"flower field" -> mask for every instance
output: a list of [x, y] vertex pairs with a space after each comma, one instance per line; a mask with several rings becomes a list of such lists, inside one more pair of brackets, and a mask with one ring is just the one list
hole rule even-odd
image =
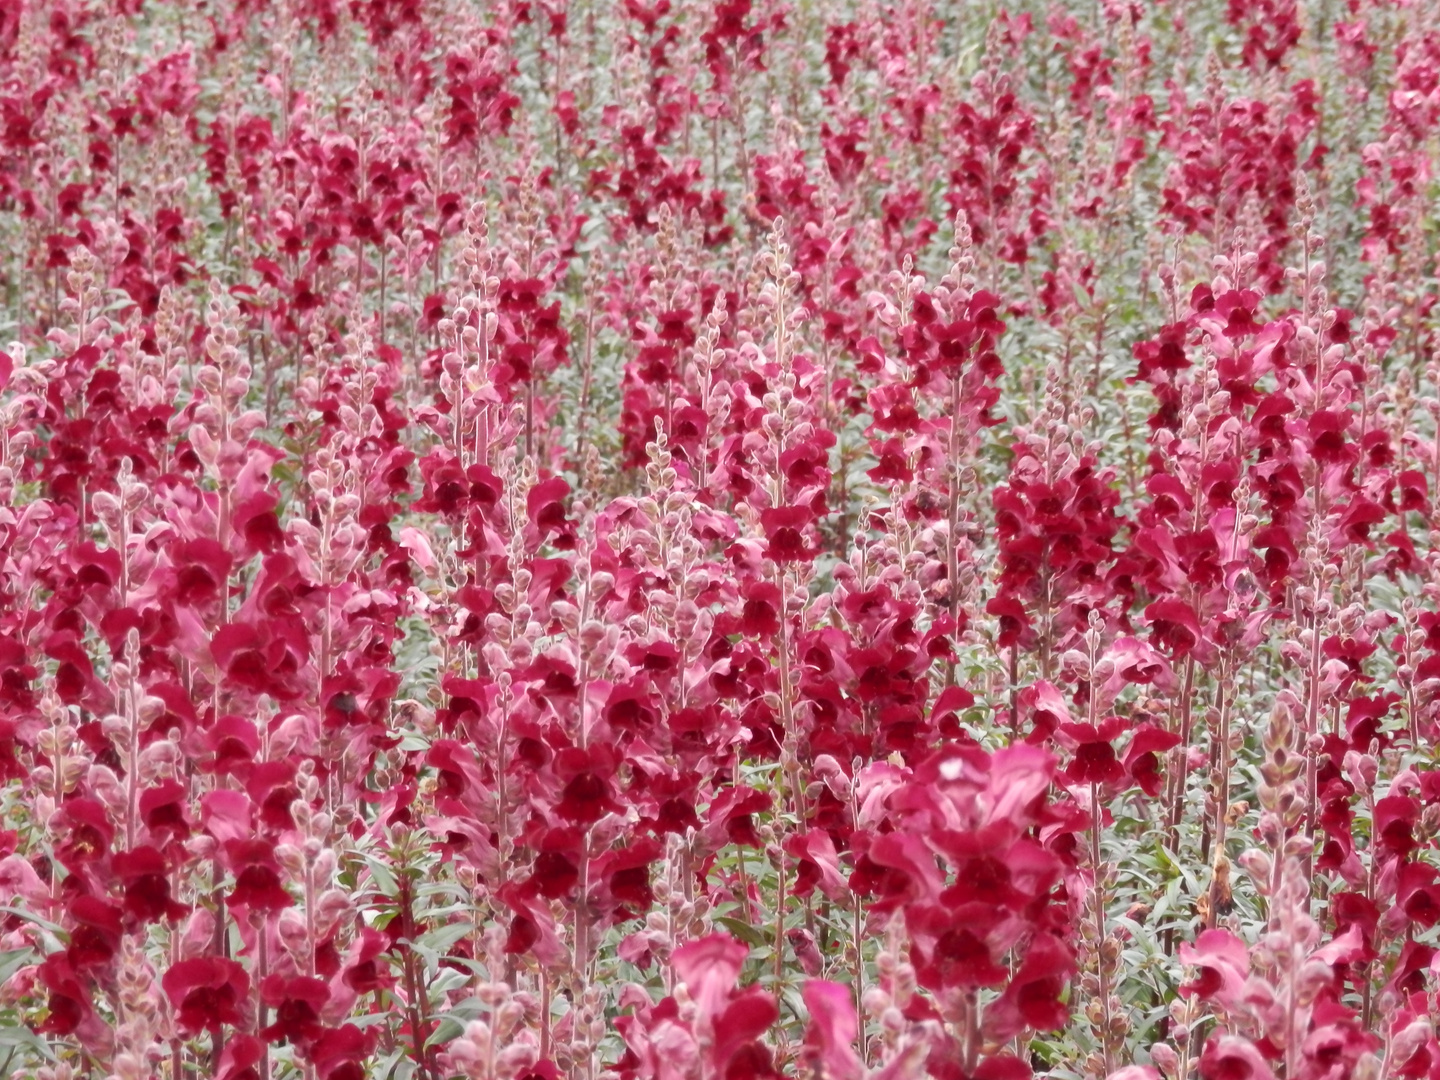
[[1440, 1080], [1440, 185], [1440, 8], [1430, 0], [973, 0], [4, 0], [0, 34], [0, 1078], [71, 1080]]

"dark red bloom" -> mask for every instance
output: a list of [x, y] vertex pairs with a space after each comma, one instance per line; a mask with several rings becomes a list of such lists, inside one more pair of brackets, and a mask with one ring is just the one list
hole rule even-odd
[[[779, 1017], [779, 1010], [772, 996], [759, 987], [752, 986], [734, 996], [722, 1012], [714, 1020], [714, 1060], [724, 1068], [726, 1077], [734, 1075], [748, 1077], [761, 1075], [754, 1070], [755, 1063], [752, 1059], [757, 1049], [768, 1059], [768, 1051], [754, 1045], [769, 1029]], [[737, 1070], [734, 1065], [738, 1057], [746, 1062], [744, 1070]]]
[[108, 964], [118, 951], [122, 930], [122, 911], [120, 907], [104, 899], [87, 895], [75, 898], [67, 906], [67, 912], [75, 923], [70, 935], [70, 942], [66, 954], [74, 970], [78, 972]]
[[278, 974], [268, 976], [261, 985], [261, 997], [265, 1004], [275, 1010], [273, 1023], [259, 1033], [269, 1041], [283, 1040], [303, 1046], [321, 1035], [320, 1013], [330, 998], [329, 989], [321, 979], [299, 976], [287, 978]]
[[1202, 639], [1198, 620], [1191, 606], [1177, 599], [1169, 598], [1156, 601], [1146, 608], [1145, 615], [1150, 622], [1153, 639], [1157, 647], [1168, 652], [1177, 659], [1193, 652]]
[[[603, 711], [603, 716], [614, 732], [631, 732], [643, 737], [657, 722], [657, 703], [654, 699], [650, 686], [650, 679], [617, 685], [612, 690]], [[674, 647], [664, 643], [656, 643], [674, 653]], [[647, 658], [651, 653], [647, 652], [642, 655]]]
[[259, 1080], [259, 1071], [258, 1067], [264, 1052], [264, 1044], [261, 1039], [251, 1035], [236, 1034], [226, 1040], [215, 1080]]
[[999, 625], [996, 644], [1001, 648], [1011, 648], [1017, 645], [1025, 645], [1033, 635], [1030, 619], [1024, 605], [1016, 596], [1001, 595], [993, 598], [986, 603], [986, 613], [996, 617]]
[[271, 911], [291, 906], [295, 902], [281, 882], [273, 844], [258, 840], [231, 839], [225, 843], [224, 848], [227, 863], [237, 878], [227, 901], [233, 906], [249, 909]]
[[66, 800], [57, 816], [57, 824], [65, 825], [65, 833], [56, 848], [56, 855], [65, 866], [73, 871], [106, 855], [114, 835], [114, 828], [104, 807], [99, 801], [88, 797], [79, 797]]
[[1200, 1061], [1200, 1075], [1203, 1080], [1270, 1080], [1274, 1073], [1258, 1049], [1248, 1040], [1232, 1035], [1216, 1035], [1207, 1040]]
[[727, 842], [753, 847], [761, 847], [761, 841], [755, 830], [753, 815], [771, 808], [772, 801], [769, 795], [751, 788], [743, 787], [726, 787], [712, 801], [708, 813], [709, 831], [723, 830], [723, 838], [716, 845]]
[[306, 657], [307, 639], [301, 626], [289, 620], [268, 618], [257, 623], [235, 621], [224, 625], [211, 636], [210, 647], [212, 656], [232, 686], [256, 694], [263, 693], [282, 701], [293, 700], [303, 694], [303, 681], [300, 677], [300, 665]]
[[151, 922], [161, 919], [175, 920], [184, 915], [190, 908], [171, 899], [167, 865], [164, 857], [155, 847], [143, 846], [128, 852], [117, 853], [111, 860], [111, 869], [124, 887], [124, 909], [127, 915], [142, 922]]
[[552, 538], [555, 547], [564, 550], [574, 546], [573, 528], [566, 516], [564, 502], [570, 491], [569, 485], [561, 478], [554, 477], [540, 482], [530, 489], [526, 496], [527, 514], [531, 524], [537, 531], [541, 539]]
[[936, 942], [931, 958], [931, 963], [937, 971], [942, 986], [969, 988], [1000, 986], [1009, 974], [1008, 968], [996, 962], [989, 946], [967, 926], [956, 925], [945, 931]]
[[1396, 901], [1409, 918], [1422, 927], [1428, 928], [1440, 922], [1440, 885], [1436, 885], [1437, 871], [1426, 863], [1410, 862], [1401, 867], [1396, 890]]
[[1393, 795], [1381, 799], [1375, 804], [1373, 830], [1380, 844], [1391, 854], [1403, 858], [1408, 856], [1418, 845], [1412, 832], [1419, 821], [1420, 807], [1417, 799], [1407, 796]]
[[624, 848], [613, 849], [595, 861], [594, 871], [606, 884], [610, 900], [616, 907], [616, 918], [632, 918], [641, 916], [653, 903], [653, 895], [650, 879], [650, 865], [662, 856], [663, 850], [659, 842], [649, 838], [637, 838]]
[[1202, 932], [1194, 945], [1182, 944], [1179, 951], [1180, 959], [1184, 964], [1198, 969], [1195, 980], [1181, 986], [1179, 992], [1182, 997], [1197, 995], [1204, 1000], [1216, 1000], [1226, 1007], [1233, 1005], [1243, 993], [1250, 966], [1249, 952], [1245, 944], [1228, 931], [1221, 929], [1212, 929]]
[[818, 552], [807, 544], [804, 534], [806, 528], [814, 518], [808, 507], [792, 506], [761, 510], [761, 523], [768, 541], [765, 553], [767, 557], [777, 562], [812, 561]]
[[234, 960], [207, 956], [177, 962], [168, 969], [162, 979], [162, 986], [174, 1009], [177, 1021], [181, 1029], [188, 1032], [215, 1031], [224, 1025], [242, 1025], [244, 1021], [243, 1007], [249, 991], [249, 978], [242, 966]]
[[778, 586], [769, 582], [753, 581], [746, 584], [743, 592], [744, 600], [741, 615], [741, 631], [748, 635], [766, 638], [779, 634], [780, 626], [781, 593]]
[[579, 881], [579, 863], [582, 858], [581, 834], [574, 828], [550, 829], [541, 843], [527, 887], [548, 899], [559, 899], [568, 895]]
[[621, 811], [621, 806], [614, 798], [610, 780], [615, 770], [614, 754], [608, 747], [598, 746], [585, 750], [573, 747], [567, 748], [556, 755], [555, 773], [566, 783], [554, 811], [573, 824], [592, 824], [607, 814]]
[[56, 952], [47, 957], [41, 965], [38, 973], [40, 982], [48, 992], [47, 1017], [37, 1028], [38, 1033], [66, 1037], [75, 1033], [80, 1026], [94, 1016], [90, 993], [80, 981], [65, 952]]
[[191, 828], [186, 811], [187, 794], [183, 786], [176, 780], [165, 780], [154, 786], [143, 790], [139, 799], [139, 812], [146, 827], [156, 839], [182, 838], [189, 835]]
[[252, 722], [240, 716], [227, 715], [219, 718], [206, 734], [206, 741], [214, 756], [206, 769], [220, 775], [230, 775], [247, 776], [260, 751], [260, 736]]
[[359, 935], [351, 948], [344, 977], [345, 984], [360, 994], [390, 987], [396, 980], [379, 961], [379, 957], [385, 952], [389, 943], [387, 936], [369, 926], [361, 927]]
[[267, 829], [278, 833], [295, 827], [290, 808], [292, 803], [300, 796], [295, 784], [296, 764], [290, 760], [257, 762], [252, 768], [246, 781], [246, 790], [253, 804], [258, 808], [261, 824]]
[[1152, 724], [1144, 723], [1137, 728], [1126, 751], [1124, 769], [1134, 783], [1149, 796], [1156, 797], [1160, 794], [1161, 776], [1159, 769], [1159, 754], [1179, 745], [1181, 739], [1177, 733], [1168, 732]]
[[1065, 777], [1073, 783], [1108, 785], [1114, 784], [1125, 778], [1125, 772], [1111, 743], [1124, 731], [1124, 723], [1117, 717], [1108, 717], [1097, 726], [1073, 722], [1060, 725], [1058, 739], [1073, 750], [1073, 757], [1065, 771]]
[[1074, 968], [1073, 952], [1050, 933], [1039, 933], [1032, 939], [1021, 965], [1000, 997], [985, 1013], [985, 1024], [988, 1034], [994, 1038], [1007, 1039], [1025, 1030], [1045, 1031], [1063, 1028], [1069, 1018], [1069, 1008], [1061, 999]]
[[321, 1080], [365, 1080], [366, 1074], [362, 1062], [373, 1052], [377, 1036], [373, 1031], [367, 1033], [352, 1024], [345, 1024], [341, 1028], [325, 1030], [310, 1047], [307, 1055]]

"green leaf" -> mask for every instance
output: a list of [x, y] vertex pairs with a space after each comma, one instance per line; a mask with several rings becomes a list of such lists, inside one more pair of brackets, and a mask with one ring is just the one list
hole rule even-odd
[[445, 994], [464, 986], [470, 982], [472, 978], [465, 972], [448, 966], [443, 968], [427, 982], [426, 991], [433, 996]]
[[762, 931], [741, 920], [731, 917], [721, 916], [713, 920], [728, 931], [737, 939], [752, 947], [764, 947], [770, 943], [770, 936]]
[[353, 1015], [346, 1018], [345, 1022], [352, 1024], [360, 1028], [364, 1028], [394, 1021], [396, 1014], [390, 1011], [385, 1012]]
[[367, 854], [362, 856], [365, 861], [372, 879], [382, 894], [388, 897], [398, 896], [398, 884], [391, 869], [381, 860]]
[[414, 944], [417, 949], [431, 950], [440, 955], [445, 954], [456, 943], [475, 930], [474, 925], [468, 922], [461, 922], [438, 927], [423, 934]]
[[59, 924], [51, 922], [33, 913], [23, 909], [11, 906], [0, 906], [0, 913], [9, 914], [33, 923], [52, 934], [61, 935], [65, 933], [64, 929]]
[[37, 951], [30, 947], [17, 949], [0, 952], [0, 984], [4, 984], [22, 967], [39, 959]]
[[56, 1061], [55, 1055], [46, 1041], [25, 1026], [0, 1026], [0, 1046], [23, 1048], [39, 1054], [47, 1061]]
[[408, 1055], [408, 1050], [402, 1047], [397, 1049], [380, 1062], [376, 1068], [375, 1075], [385, 1077], [385, 1080], [409, 1080], [416, 1073], [416, 1064]]
[[463, 1034], [465, 1025], [481, 1016], [487, 1009], [478, 999], [468, 999], [458, 1003], [453, 1009], [438, 1018], [435, 1029], [425, 1043], [427, 1048], [448, 1042]]
[[489, 970], [484, 962], [470, 957], [458, 956], [447, 956], [447, 964], [457, 964], [473, 972], [475, 976], [488, 980], [490, 976]]
[[800, 988], [792, 984], [787, 984], [781, 990], [779, 995], [782, 1003], [797, 1019], [804, 1020], [809, 1018], [808, 1010], [805, 1006]]

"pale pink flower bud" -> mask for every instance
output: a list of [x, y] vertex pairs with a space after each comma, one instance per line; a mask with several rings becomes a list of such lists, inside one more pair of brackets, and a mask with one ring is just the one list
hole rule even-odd
[[1166, 1044], [1153, 1044], [1150, 1049], [1150, 1053], [1152, 1060], [1166, 1076], [1176, 1078], [1179, 1065], [1179, 1055], [1173, 1048]]

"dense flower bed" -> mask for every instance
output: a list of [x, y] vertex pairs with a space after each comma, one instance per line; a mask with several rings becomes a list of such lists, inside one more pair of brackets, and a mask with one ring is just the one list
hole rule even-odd
[[1440, 119], [1440, 31], [1428, 6], [1398, 0], [950, 4], [911, 0], [499, 0], [9, 0], [0, 14], [0, 673], [0, 1075], [55, 1080], [765, 1080], [1351, 1080], [1440, 1080], [1440, 766], [1440, 358], [1434, 168]]

